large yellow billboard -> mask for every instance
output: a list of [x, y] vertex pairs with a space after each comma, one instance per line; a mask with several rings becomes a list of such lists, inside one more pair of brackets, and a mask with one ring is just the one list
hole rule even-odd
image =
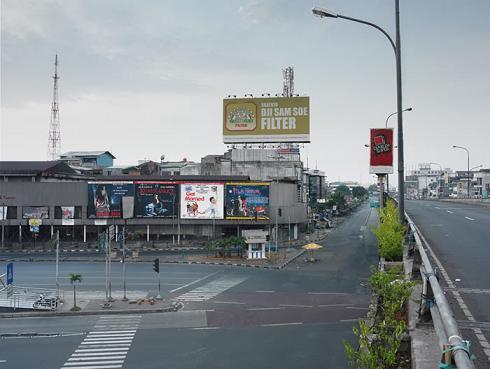
[[309, 107], [309, 97], [270, 97], [262, 98], [224, 99], [223, 104], [223, 143], [255, 143], [278, 142], [310, 142], [310, 137], [309, 118], [310, 114]]

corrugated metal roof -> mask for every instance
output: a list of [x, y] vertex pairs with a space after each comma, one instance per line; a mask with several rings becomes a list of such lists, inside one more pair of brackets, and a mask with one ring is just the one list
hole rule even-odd
[[106, 153], [110, 155], [115, 160], [115, 156], [108, 151], [70, 151], [72, 152], [67, 152], [59, 156], [62, 157], [89, 157], [93, 156], [96, 157]]
[[42, 173], [65, 174], [77, 174], [77, 172], [71, 168], [64, 162], [59, 160], [57, 161], [0, 161], [0, 175], [38, 175]]

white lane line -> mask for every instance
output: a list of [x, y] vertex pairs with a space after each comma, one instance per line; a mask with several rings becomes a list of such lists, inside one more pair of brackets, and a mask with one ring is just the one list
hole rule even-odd
[[197, 327], [193, 328], [190, 329], [194, 330], [215, 330], [221, 328], [219, 327]]
[[131, 340], [119, 340], [117, 341], [95, 341], [85, 342], [85, 341], [80, 344], [82, 345], [101, 344], [118, 343], [130, 343], [133, 341]]
[[90, 334], [95, 333], [99, 334], [108, 333], [133, 333], [137, 331], [135, 330], [113, 330], [115, 331], [110, 330], [108, 331], [92, 331], [88, 333]]
[[112, 348], [109, 350], [113, 350], [115, 348], [124, 347], [128, 347], [128, 349], [131, 345], [130, 343], [118, 344], [98, 344], [90, 343], [89, 345], [85, 346], [79, 346], [79, 348], [89, 349], [100, 348]]
[[258, 290], [254, 292], [258, 293], [273, 293], [276, 291], [272, 290]]
[[6, 360], [0, 360], [0, 363], [5, 363], [8, 361]]
[[192, 285], [210, 277], [220, 272], [218, 271], [215, 272], [210, 274], [209, 274], [205, 276], [204, 277], [197, 280], [195, 280], [180, 287], [176, 288], [172, 290], [170, 290], [170, 293], [173, 293], [180, 290]]
[[439, 209], [440, 211], [440, 207], [435, 207], [435, 209]]
[[252, 311], [259, 311], [276, 310], [282, 310], [285, 308], [283, 307], [264, 307], [260, 308], [249, 308], [245, 310]]
[[[90, 349], [78, 349], [74, 351], [77, 353], [96, 353], [98, 352], [103, 354], [107, 354], [107, 351], [126, 351], [126, 353], [129, 349], [129, 347], [126, 348], [122, 347], [120, 348], [110, 348]], [[77, 355], [79, 354], [75, 354], [73, 355]]]
[[465, 218], [469, 220], [474, 221], [475, 219], [468, 217], [465, 216]]
[[290, 323], [279, 323], [263, 324], [260, 326], [265, 327], [284, 326], [290, 326], [301, 325], [304, 323], [300, 322], [294, 322]]
[[[74, 368], [81, 369], [111, 369], [122, 368], [122, 364], [118, 364], [120, 365], [92, 365], [78, 366]], [[66, 368], [71, 368], [73, 369], [73, 366], [64, 366], [63, 369]]]
[[243, 302], [240, 302], [226, 301], [214, 301], [214, 303], [219, 304], [237, 304], [241, 305], [246, 303]]
[[[85, 361], [104, 360], [118, 360], [125, 359], [126, 355], [125, 353], [123, 356], [118, 355], [114, 356], [115, 355], [100, 357], [87, 356], [81, 357], [72, 357], [68, 359], [68, 362], [81, 362]], [[84, 363], [82, 364], [86, 364], [88, 363]]]
[[[110, 364], [123, 364], [124, 362], [124, 360], [111, 360], [109, 361], [93, 361], [85, 364], [97, 365]], [[68, 362], [63, 366], [71, 366], [80, 365], [80, 363], [74, 362]]]
[[308, 305], [292, 304], [281, 304], [278, 306], [285, 307], [297, 307], [310, 308], [314, 307], [312, 305]]
[[449, 210], [447, 210], [448, 213], [453, 214], [453, 212]]
[[107, 337], [122, 338], [122, 337], [127, 338], [133, 338], [134, 336], [134, 334], [113, 334], [115, 335], [107, 334], [91, 334], [87, 335], [87, 338], [103, 338]]
[[116, 355], [127, 355], [127, 351], [114, 351], [106, 352], [108, 351], [104, 352], [92, 352], [80, 353], [76, 353], [72, 354], [72, 357], [76, 357], [95, 356]]
[[324, 305], [319, 305], [316, 307], [348, 307], [354, 304], [326, 304]]

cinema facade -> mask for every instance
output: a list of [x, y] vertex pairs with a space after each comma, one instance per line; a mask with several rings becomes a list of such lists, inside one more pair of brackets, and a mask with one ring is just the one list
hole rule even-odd
[[69, 174], [54, 176], [48, 173], [32, 176], [6, 176], [4, 172], [0, 185], [0, 217], [2, 224], [2, 238], [5, 245], [26, 244], [50, 240], [59, 230], [61, 242], [90, 243], [97, 242], [99, 235], [113, 225], [120, 236], [125, 225], [128, 240], [134, 240], [177, 243], [207, 240], [224, 236], [241, 235], [241, 231], [249, 229], [266, 230], [274, 237], [276, 223], [278, 227], [279, 239], [297, 238], [299, 230], [305, 227], [307, 220], [307, 205], [300, 200], [297, 183], [285, 181], [261, 182], [251, 181], [245, 176], [116, 176], [88, 178]]

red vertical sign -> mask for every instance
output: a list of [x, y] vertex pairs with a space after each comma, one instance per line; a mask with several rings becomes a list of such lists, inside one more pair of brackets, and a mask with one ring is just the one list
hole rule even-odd
[[393, 128], [383, 128], [381, 129], [371, 129], [370, 146], [370, 174], [393, 174]]

